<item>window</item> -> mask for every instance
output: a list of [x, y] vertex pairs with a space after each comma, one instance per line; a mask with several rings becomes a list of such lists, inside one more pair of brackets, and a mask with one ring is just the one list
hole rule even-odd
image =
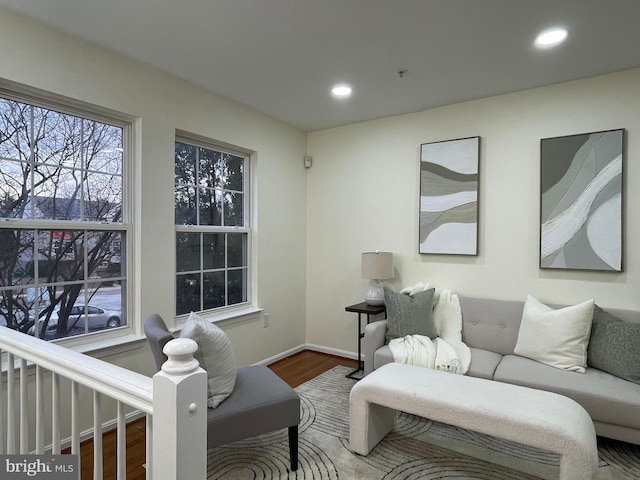
[[129, 124], [118, 120], [0, 91], [0, 221], [0, 325], [49, 340], [80, 335], [126, 325], [126, 249], [128, 234], [124, 192], [125, 178], [124, 170]]
[[175, 145], [175, 198], [176, 248], [176, 315], [186, 314], [192, 311], [203, 311], [248, 304], [249, 249], [250, 233], [247, 191], [249, 155], [184, 138], [177, 138]]

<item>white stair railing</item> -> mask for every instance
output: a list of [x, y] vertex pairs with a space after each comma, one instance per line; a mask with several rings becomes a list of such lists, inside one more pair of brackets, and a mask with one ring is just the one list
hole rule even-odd
[[[147, 479], [160, 480], [197, 479], [206, 478], [206, 374], [192, 357], [198, 346], [192, 340], [178, 339], [168, 342], [164, 350], [169, 359], [153, 379], [51, 343], [0, 326], [0, 351], [3, 360], [0, 372], [0, 454], [60, 453], [64, 445], [70, 445], [72, 454], [80, 454], [81, 429], [89, 430], [94, 441], [93, 479], [103, 479], [102, 437], [105, 414], [115, 416], [106, 425], [116, 424], [116, 479], [126, 479], [126, 415], [146, 414], [147, 442]], [[86, 410], [92, 410], [92, 422], [83, 421]], [[93, 393], [91, 399], [84, 399], [87, 388]], [[70, 387], [66, 391], [61, 380]], [[107, 402], [116, 406], [107, 409]], [[62, 408], [65, 402], [71, 408]]]

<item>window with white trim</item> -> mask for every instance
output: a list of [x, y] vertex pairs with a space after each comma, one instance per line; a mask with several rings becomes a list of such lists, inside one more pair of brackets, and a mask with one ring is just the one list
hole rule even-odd
[[130, 123], [87, 110], [0, 90], [0, 325], [49, 340], [82, 335], [126, 325], [127, 283], [126, 253], [130, 227], [127, 217], [126, 198], [124, 194], [126, 154], [130, 135]]
[[218, 310], [249, 304], [249, 253], [250, 233], [248, 188], [249, 182], [249, 154], [220, 147], [212, 143], [198, 141], [185, 137], [177, 137], [175, 144], [175, 194], [174, 198], [176, 233], [176, 316], [194, 312]]

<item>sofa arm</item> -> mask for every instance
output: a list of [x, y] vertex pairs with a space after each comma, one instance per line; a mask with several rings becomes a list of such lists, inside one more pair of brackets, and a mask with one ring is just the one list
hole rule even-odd
[[364, 375], [367, 375], [373, 371], [373, 366], [374, 354], [376, 350], [384, 345], [387, 327], [387, 320], [380, 320], [368, 324], [365, 328], [363, 342], [364, 364]]

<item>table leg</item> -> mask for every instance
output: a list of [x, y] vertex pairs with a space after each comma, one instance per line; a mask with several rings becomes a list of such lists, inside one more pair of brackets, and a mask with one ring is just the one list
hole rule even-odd
[[358, 368], [348, 373], [345, 377], [357, 380], [361, 379], [354, 375], [359, 372], [364, 370], [364, 366], [361, 357], [361, 340], [364, 335], [361, 329], [361, 313], [358, 313], [358, 352], [357, 354]]

